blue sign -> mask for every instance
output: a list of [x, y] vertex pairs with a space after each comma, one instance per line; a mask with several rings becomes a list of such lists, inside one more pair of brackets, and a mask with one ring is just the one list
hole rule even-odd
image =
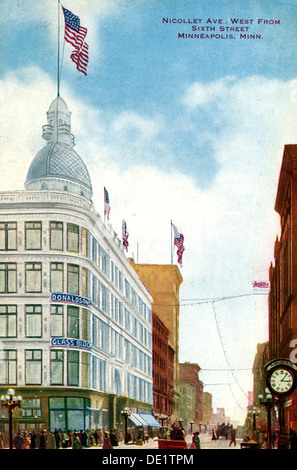
[[77, 339], [67, 338], [51, 338], [51, 344], [50, 342], [51, 347], [75, 348], [82, 349], [92, 350], [93, 347], [91, 342], [86, 341]]
[[82, 306], [87, 306], [85, 307], [91, 306], [91, 300], [87, 298], [81, 296], [65, 293], [51, 293], [51, 301], [53, 302], [66, 303], [70, 303]]

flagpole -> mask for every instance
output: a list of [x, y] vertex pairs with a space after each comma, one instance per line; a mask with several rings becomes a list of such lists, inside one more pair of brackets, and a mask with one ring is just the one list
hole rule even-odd
[[60, 96], [60, 0], [58, 0], [58, 48], [57, 67], [57, 96]]
[[171, 221], [171, 266], [173, 263], [173, 249], [172, 244], [173, 246], [172, 239], [172, 219]]

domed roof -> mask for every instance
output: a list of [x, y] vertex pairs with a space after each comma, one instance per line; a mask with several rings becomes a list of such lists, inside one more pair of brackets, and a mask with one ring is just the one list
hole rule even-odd
[[74, 145], [74, 137], [71, 133], [71, 114], [64, 100], [58, 96], [51, 104], [47, 114], [47, 124], [42, 127], [43, 132], [42, 137], [48, 142], [37, 154], [31, 163], [26, 177], [25, 186], [26, 190], [61, 190], [62, 187], [66, 191], [73, 192], [84, 196], [91, 199], [92, 195], [92, 187], [90, 177], [86, 166], [81, 158], [73, 149]]
[[31, 163], [27, 175], [25, 185], [34, 180], [44, 178], [53, 177], [72, 180], [86, 187], [91, 191], [92, 187], [90, 177], [86, 166], [80, 156], [69, 146], [59, 142], [50, 142], [39, 151]]

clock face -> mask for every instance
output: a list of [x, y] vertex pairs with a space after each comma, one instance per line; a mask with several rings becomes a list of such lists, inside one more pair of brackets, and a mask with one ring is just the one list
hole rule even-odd
[[274, 370], [271, 375], [270, 378], [270, 385], [272, 390], [278, 394], [287, 393], [293, 388], [294, 384], [294, 378], [292, 372], [286, 369], [282, 368], [277, 368], [279, 369]]

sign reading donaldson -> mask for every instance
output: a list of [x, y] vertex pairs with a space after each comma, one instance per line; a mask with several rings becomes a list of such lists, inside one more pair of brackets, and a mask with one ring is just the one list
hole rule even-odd
[[91, 300], [87, 298], [81, 296], [65, 293], [51, 293], [51, 301], [53, 302], [66, 303], [70, 303], [82, 306], [87, 306], [85, 307], [91, 306]]

